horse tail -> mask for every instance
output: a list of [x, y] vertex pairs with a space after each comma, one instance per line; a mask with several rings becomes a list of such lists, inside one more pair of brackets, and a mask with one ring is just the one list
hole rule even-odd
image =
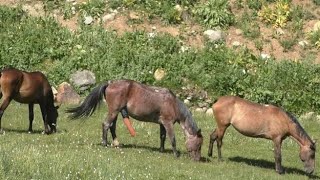
[[96, 87], [95, 87], [85, 99], [81, 105], [77, 107], [68, 109], [66, 111], [67, 113], [71, 113], [73, 114], [69, 117], [72, 119], [74, 119], [82, 117], [87, 117], [92, 115], [96, 108], [100, 103], [102, 99], [104, 96], [105, 89], [108, 87], [109, 83], [109, 82]]

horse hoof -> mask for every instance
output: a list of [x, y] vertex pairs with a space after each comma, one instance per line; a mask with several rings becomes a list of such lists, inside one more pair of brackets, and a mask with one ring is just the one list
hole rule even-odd
[[102, 146], [107, 146], [107, 142], [106, 141], [102, 141], [101, 145], [102, 143]]
[[5, 135], [5, 131], [1, 129], [0, 131], [0, 135]]
[[120, 144], [118, 140], [116, 139], [114, 140], [113, 141], [111, 145], [114, 147], [119, 147]]
[[178, 158], [180, 157], [180, 152], [178, 151], [174, 153], [175, 157]]
[[218, 162], [223, 162], [224, 160], [222, 158], [218, 158]]
[[277, 173], [281, 175], [285, 173], [284, 169], [283, 169], [276, 170]]

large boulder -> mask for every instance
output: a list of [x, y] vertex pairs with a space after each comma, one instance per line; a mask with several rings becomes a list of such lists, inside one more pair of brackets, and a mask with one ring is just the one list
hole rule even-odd
[[87, 89], [92, 85], [94, 85], [96, 83], [96, 79], [94, 74], [93, 72], [86, 70], [82, 70], [84, 71], [77, 71], [71, 75], [70, 81], [71, 83], [82, 91]]
[[75, 92], [75, 91], [69, 83], [65, 82], [64, 82], [58, 86], [57, 90], [58, 92], [56, 98], [56, 102], [60, 104], [79, 104], [80, 102], [80, 95]]

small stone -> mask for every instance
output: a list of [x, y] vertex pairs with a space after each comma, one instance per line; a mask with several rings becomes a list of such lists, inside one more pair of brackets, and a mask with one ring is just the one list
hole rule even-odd
[[298, 43], [301, 47], [304, 47], [308, 45], [308, 42], [305, 40], [301, 41]]
[[186, 99], [184, 100], [184, 104], [189, 105], [190, 105], [190, 100]]
[[111, 14], [106, 14], [108, 15], [103, 16], [102, 21], [104, 22], [111, 21], [115, 19], [115, 15], [117, 14], [113, 13], [109, 13]]
[[268, 54], [263, 53], [260, 55], [262, 59], [269, 59], [270, 57], [270, 55]]
[[165, 76], [166, 73], [165, 72], [163, 69], [157, 69], [154, 74], [154, 78], [158, 81], [162, 80]]
[[211, 116], [213, 115], [213, 110], [214, 109], [210, 108], [208, 110], [207, 108], [206, 115]]
[[320, 21], [319, 21], [315, 23], [313, 29], [313, 31], [317, 31], [320, 30]]
[[243, 31], [240, 29], [236, 29], [235, 32], [236, 36], [237, 34], [238, 36], [243, 34]]
[[84, 22], [84, 24], [89, 25], [93, 22], [93, 17], [89, 16], [86, 16]]
[[284, 33], [283, 29], [281, 28], [277, 28], [276, 30], [276, 34], [283, 35]]
[[232, 46], [237, 47], [241, 45], [242, 44], [238, 41], [234, 41], [232, 44]]

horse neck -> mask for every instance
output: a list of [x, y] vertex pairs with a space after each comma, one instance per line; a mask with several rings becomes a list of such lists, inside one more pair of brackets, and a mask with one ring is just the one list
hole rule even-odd
[[313, 143], [310, 137], [309, 136], [302, 127], [299, 123], [296, 118], [291, 115], [289, 116], [293, 122], [290, 127], [290, 133], [291, 137], [292, 137], [297, 141], [300, 146], [311, 145]]
[[193, 118], [191, 113], [185, 105], [179, 100], [178, 99], [179, 104], [180, 116], [180, 124], [182, 128], [183, 129], [186, 136], [194, 135], [197, 134], [198, 128], [196, 123]]

